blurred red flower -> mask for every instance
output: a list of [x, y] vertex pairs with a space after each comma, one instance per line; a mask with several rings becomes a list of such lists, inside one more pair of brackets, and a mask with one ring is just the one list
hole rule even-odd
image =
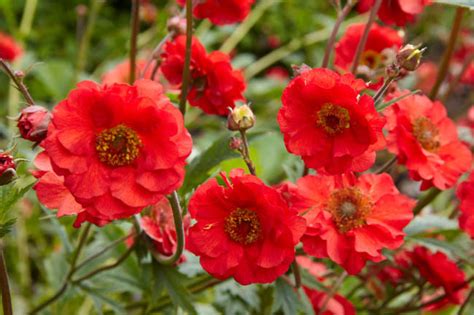
[[414, 201], [400, 194], [389, 175], [364, 174], [357, 179], [352, 176], [337, 177], [309, 175], [297, 180], [298, 193], [294, 198], [293, 208], [299, 211], [307, 221], [307, 230], [302, 239], [304, 251], [310, 255], [320, 258], [327, 257], [339, 264], [350, 274], [357, 274], [364, 266], [368, 260], [377, 262], [384, 259], [381, 253], [382, 248], [396, 249], [403, 243], [404, 235], [403, 228], [409, 223], [413, 216], [412, 211]]
[[328, 301], [328, 293], [321, 291], [304, 287], [304, 290], [310, 300], [314, 310], [315, 314], [324, 315], [355, 315], [356, 313], [355, 309], [351, 302], [345, 298], [341, 295], [335, 293]]
[[264, 283], [270, 283], [287, 271], [295, 256], [294, 249], [305, 229], [305, 221], [289, 208], [276, 190], [267, 186], [259, 179], [252, 175], [245, 175], [243, 169], [236, 169], [230, 172], [229, 179], [222, 175], [225, 186], [221, 186], [216, 179], [211, 179], [198, 187], [189, 204], [189, 211], [191, 215], [197, 222], [190, 229], [187, 241], [189, 250], [200, 257], [200, 262], [204, 269], [216, 278], [223, 279], [233, 276], [239, 284]]
[[374, 163], [376, 150], [382, 149], [385, 145], [382, 129], [386, 120], [378, 114], [375, 109], [373, 99], [367, 95], [358, 96], [360, 91], [365, 85], [362, 80], [357, 80], [350, 74], [340, 75], [330, 70], [318, 68], [307, 71], [292, 80], [283, 92], [282, 101], [283, 105], [278, 115], [278, 120], [287, 150], [292, 153], [301, 156], [308, 167], [326, 171], [332, 174], [338, 174], [348, 171], [365, 171]]
[[[197, 38], [193, 37], [190, 69], [191, 77], [191, 86], [188, 96], [188, 100], [191, 105], [198, 107], [208, 114], [227, 115], [229, 111], [228, 108], [234, 108], [236, 100], [244, 100], [243, 92], [246, 85], [241, 71], [233, 69], [228, 55], [218, 51], [215, 51], [207, 55], [204, 46], [199, 42]], [[185, 46], [186, 37], [182, 35], [177, 37], [172, 41], [166, 43], [163, 50], [161, 70], [166, 78], [171, 84], [180, 85], [182, 82], [182, 77], [185, 55]]]
[[7, 61], [12, 62], [14, 61], [23, 54], [23, 51], [21, 47], [13, 38], [8, 35], [4, 33], [0, 32], [0, 59], [3, 59]]
[[[378, 16], [380, 20], [389, 25], [403, 26], [407, 24], [415, 21], [416, 16], [422, 13], [425, 6], [429, 5], [433, 1], [429, 0], [383, 0], [380, 8], [378, 12]], [[357, 9], [360, 13], [363, 13], [369, 11], [375, 3], [375, 0], [360, 0]]]
[[417, 78], [416, 88], [421, 90], [423, 93], [428, 95], [435, 84], [438, 72], [438, 66], [433, 62], [428, 61], [422, 63], [418, 69], [414, 73]]
[[[130, 74], [130, 64], [129, 60], [125, 60], [114, 67], [110, 70], [104, 73], [101, 80], [103, 84], [124, 83], [128, 83]], [[141, 59], [136, 61], [136, 78], [138, 78], [144, 69], [146, 65], [146, 60]], [[146, 72], [144, 76], [145, 79], [151, 79], [152, 71], [155, 63], [153, 62], [149, 67]]]
[[[455, 124], [448, 118], [444, 105], [438, 101], [432, 101], [424, 95], [413, 95], [404, 98], [391, 106], [385, 112], [387, 117], [389, 133], [387, 139], [389, 151], [397, 155], [399, 163], [406, 165], [411, 178], [422, 181], [421, 190], [434, 186], [442, 190], [452, 187], [463, 173], [470, 169], [472, 156], [470, 151], [464, 144], [459, 141]], [[389, 95], [388, 99], [392, 99], [408, 93], [408, 91], [401, 91]]]
[[[251, 7], [255, 0], [201, 0], [194, 6], [193, 13], [196, 18], [203, 19], [208, 18], [213, 24], [220, 25], [232, 24], [234, 23], [241, 22], [249, 14]], [[185, 0], [177, 0], [178, 3], [183, 6], [185, 4]]]
[[474, 171], [470, 176], [468, 180], [460, 184], [456, 192], [457, 196], [460, 201], [460, 206], [461, 214], [459, 218], [459, 224], [462, 229], [474, 240]]
[[[365, 48], [361, 56], [359, 66], [357, 70], [358, 74], [362, 74], [375, 83], [384, 77], [386, 66], [394, 61], [396, 54], [403, 43], [403, 38], [397, 31], [391, 28], [380, 26], [374, 23], [371, 27]], [[363, 23], [357, 23], [349, 26], [343, 36], [338, 42], [335, 47], [335, 66], [344, 72], [348, 72], [354, 60], [356, 50], [367, 24]]]
[[141, 211], [144, 207], [155, 204], [165, 195], [170, 193], [181, 185], [184, 175], [185, 158], [191, 153], [192, 140], [184, 125], [181, 113], [175, 108], [164, 94], [161, 85], [149, 80], [137, 80], [134, 85], [118, 84], [102, 86], [90, 81], [81, 82], [76, 89], [70, 92], [69, 96], [54, 108], [52, 122], [49, 127], [47, 137], [41, 144], [50, 158], [53, 169], [57, 175], [64, 177], [64, 184], [84, 210], [78, 217], [75, 226], [86, 220], [94, 223], [126, 218]]

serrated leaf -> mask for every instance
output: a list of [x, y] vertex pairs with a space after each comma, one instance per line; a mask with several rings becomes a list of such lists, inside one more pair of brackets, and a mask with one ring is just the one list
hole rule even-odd
[[298, 301], [298, 296], [293, 287], [280, 278], [279, 277], [275, 283], [275, 289], [274, 293], [275, 295], [273, 307], [273, 312], [280, 310], [286, 315], [292, 315], [297, 314], [298, 306], [299, 302]]
[[472, 10], [474, 10], [474, 0], [434, 0], [434, 2], [438, 3], [451, 5], [456, 6], [466, 7]]
[[160, 286], [164, 288], [169, 295], [174, 305], [181, 307], [185, 310], [190, 314], [197, 314], [197, 313], [192, 303], [192, 299], [189, 293], [183, 285], [184, 280], [185, 282], [185, 277], [177, 271], [175, 267], [161, 266], [156, 266], [154, 269], [154, 274], [156, 283]]
[[7, 234], [11, 231], [16, 220], [17, 219], [9, 217], [9, 213], [11, 209], [31, 188], [33, 184], [28, 185], [24, 187], [19, 188], [12, 184], [8, 185], [0, 186], [0, 238], [4, 237]]

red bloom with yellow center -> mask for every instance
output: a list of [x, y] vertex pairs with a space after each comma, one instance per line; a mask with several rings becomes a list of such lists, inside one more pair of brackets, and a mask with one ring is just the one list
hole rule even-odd
[[270, 283], [287, 271], [295, 256], [294, 249], [305, 229], [305, 220], [297, 215], [296, 211], [290, 210], [277, 191], [267, 186], [259, 179], [252, 175], [245, 175], [243, 169], [232, 170], [228, 179], [222, 174], [226, 186], [221, 186], [216, 179], [212, 179], [199, 186], [189, 203], [189, 211], [191, 215], [197, 222], [190, 229], [187, 241], [189, 250], [200, 257], [201, 264], [205, 270], [216, 278], [225, 279], [232, 276], [239, 284], [262, 283]]
[[118, 84], [102, 86], [90, 81], [81, 82], [67, 97], [54, 108], [52, 121], [49, 127], [47, 138], [42, 142], [42, 146], [49, 157], [54, 171], [57, 175], [63, 177], [65, 186], [84, 209], [77, 218], [76, 226], [85, 220], [95, 223], [130, 217], [139, 212], [145, 207], [156, 203], [165, 195], [170, 193], [181, 185], [184, 175], [185, 160], [191, 151], [192, 140], [184, 125], [182, 115], [163, 93], [161, 85], [149, 80], [137, 80], [133, 86]]
[[363, 81], [357, 80], [350, 74], [340, 75], [328, 69], [313, 69], [303, 73], [292, 80], [283, 93], [282, 100], [283, 105], [278, 115], [278, 120], [287, 150], [292, 153], [301, 156], [308, 167], [326, 171], [332, 174], [338, 174], [348, 171], [365, 171], [375, 162], [375, 151], [383, 148], [386, 143], [381, 132], [386, 120], [375, 111], [373, 99], [367, 95], [359, 96], [359, 91], [365, 87]]
[[12, 62], [14, 61], [23, 54], [23, 51], [21, 47], [18, 43], [16, 43], [14, 39], [8, 35], [4, 33], [0, 32], [0, 59], [3, 59], [7, 61]]
[[[399, 163], [406, 165], [412, 178], [422, 181], [422, 190], [434, 186], [442, 190], [450, 188], [456, 183], [460, 176], [470, 168], [472, 156], [470, 151], [458, 138], [456, 126], [447, 116], [446, 110], [442, 103], [435, 101], [431, 101], [428, 97], [421, 95], [413, 95], [404, 98], [388, 108], [385, 112], [388, 122], [389, 135], [387, 138], [389, 150], [397, 155]], [[388, 100], [408, 93], [408, 90], [389, 95]]]
[[461, 214], [459, 218], [459, 224], [462, 229], [474, 240], [474, 173], [471, 174], [468, 180], [460, 184], [456, 192], [457, 196], [460, 201], [460, 206]]
[[[251, 7], [255, 0], [200, 0], [194, 5], [193, 14], [196, 18], [203, 19], [208, 18], [213, 24], [220, 25], [232, 24], [234, 23], [241, 22], [249, 14]], [[180, 5], [184, 5], [186, 0], [176, 0]]]
[[[245, 100], [243, 95], [246, 85], [241, 71], [233, 69], [228, 55], [218, 51], [214, 51], [208, 55], [203, 45], [199, 42], [197, 38], [193, 37], [192, 43], [190, 72], [191, 76], [191, 86], [187, 99], [192, 106], [198, 107], [208, 114], [222, 115], [228, 115], [228, 108], [234, 108], [237, 100]], [[161, 70], [168, 81], [172, 84], [181, 85], [185, 56], [186, 36], [178, 36], [172, 41], [165, 44], [161, 57], [162, 61]]]
[[[394, 61], [395, 55], [403, 43], [403, 39], [397, 31], [393, 29], [373, 24], [369, 32], [367, 42], [361, 56], [357, 72], [374, 81], [380, 80], [385, 74], [385, 69], [387, 65]], [[364, 31], [366, 25], [363, 23], [357, 23], [349, 26], [343, 36], [338, 42], [335, 47], [335, 66], [344, 72], [349, 71], [353, 63], [356, 51]]]
[[413, 216], [412, 211], [414, 201], [400, 194], [396, 188], [390, 176], [386, 174], [378, 175], [366, 174], [358, 178], [347, 176], [340, 177], [318, 176], [308, 175], [297, 181], [298, 191], [292, 198], [292, 207], [300, 212], [307, 220], [307, 230], [302, 239], [304, 251], [310, 255], [320, 258], [327, 257], [339, 264], [351, 274], [357, 274], [369, 260], [378, 262], [384, 259], [381, 253], [382, 248], [396, 249], [403, 243], [404, 235], [403, 228], [409, 223]]
[[[416, 16], [422, 13], [425, 6], [429, 5], [433, 1], [429, 0], [383, 0], [380, 8], [378, 12], [378, 16], [380, 20], [387, 24], [392, 25], [403, 26], [407, 24], [415, 21]], [[370, 10], [374, 4], [376, 0], [361, 0], [358, 5], [357, 10], [362, 13]]]

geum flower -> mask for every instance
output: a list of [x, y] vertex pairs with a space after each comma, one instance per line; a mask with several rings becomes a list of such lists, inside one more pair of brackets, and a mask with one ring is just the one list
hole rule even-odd
[[[421, 14], [426, 6], [433, 2], [430, 0], [382, 0], [382, 3], [378, 11], [378, 16], [380, 20], [389, 25], [405, 26], [407, 23], [411, 23], [415, 21], [417, 15]], [[375, 0], [361, 0], [357, 6], [357, 10], [361, 13], [367, 12], [371, 9], [375, 2]]]
[[[248, 14], [249, 14], [251, 7], [255, 0], [203, 0], [194, 5], [193, 10], [193, 15], [199, 19], [209, 19], [213, 24], [220, 25], [232, 24], [243, 21]], [[178, 3], [183, 6], [185, 4], [185, 0], [177, 0]]]
[[[228, 114], [230, 108], [234, 108], [237, 100], [245, 100], [243, 95], [246, 85], [242, 74], [240, 70], [234, 70], [230, 62], [230, 58], [227, 54], [217, 51], [207, 54], [204, 46], [200, 43], [196, 37], [193, 37], [191, 51], [191, 62], [190, 67], [191, 83], [189, 92], [187, 99], [191, 106], [198, 107], [208, 114], [213, 114], [223, 116]], [[182, 84], [182, 78], [185, 56], [185, 46], [186, 37], [182, 35], [166, 43], [163, 49], [161, 70], [168, 81], [172, 84], [179, 86]]]
[[310, 175], [300, 178], [297, 183], [298, 191], [293, 191], [290, 200], [293, 209], [297, 210], [307, 221], [307, 229], [302, 238], [303, 248], [306, 253], [317, 258], [329, 258], [340, 265], [350, 274], [357, 274], [369, 260], [377, 262], [385, 259], [381, 253], [382, 248], [395, 249], [403, 244], [405, 234], [402, 229], [409, 223], [413, 216], [412, 209], [415, 202], [407, 197], [400, 194], [389, 175], [364, 174], [358, 178], [351, 176], [334, 176]]
[[[453, 186], [462, 174], [470, 168], [472, 157], [470, 150], [459, 140], [455, 124], [447, 116], [445, 107], [438, 101], [432, 101], [424, 95], [413, 95], [406, 97], [394, 104], [385, 111], [389, 133], [387, 139], [389, 151], [397, 155], [398, 162], [406, 166], [412, 179], [422, 181], [421, 190], [434, 186], [439, 189], [444, 190]], [[407, 90], [390, 94], [387, 99], [392, 99], [407, 94]]]
[[192, 140], [184, 126], [182, 114], [175, 108], [164, 94], [161, 85], [149, 80], [137, 80], [134, 85], [116, 84], [103, 86], [90, 81], [81, 82], [67, 97], [54, 108], [52, 121], [49, 127], [47, 137], [41, 144], [50, 159], [53, 172], [64, 180], [64, 185], [84, 210], [77, 212], [78, 216], [75, 227], [85, 220], [99, 225], [117, 219], [127, 218], [141, 211], [144, 207], [156, 204], [165, 195], [170, 193], [181, 185], [184, 175], [185, 160], [191, 151]]
[[460, 201], [460, 206], [461, 214], [459, 217], [459, 222], [460, 228], [466, 232], [473, 240], [474, 238], [474, 171], [468, 179], [464, 182], [460, 184], [456, 192], [457, 197]]
[[375, 151], [383, 148], [385, 144], [382, 129], [386, 120], [376, 112], [372, 98], [367, 95], [359, 95], [360, 90], [366, 87], [362, 80], [357, 80], [350, 74], [341, 75], [328, 69], [313, 69], [304, 72], [291, 81], [284, 91], [282, 97], [282, 106], [278, 115], [278, 120], [287, 150], [291, 153], [301, 156], [307, 167], [312, 168], [332, 174], [341, 174], [348, 171], [362, 172], [371, 167], [375, 160]]
[[243, 169], [236, 169], [230, 172], [229, 178], [221, 174], [225, 185], [221, 186], [216, 179], [211, 179], [198, 187], [189, 204], [189, 210], [191, 217], [197, 221], [190, 229], [187, 241], [188, 249], [200, 257], [200, 262], [203, 268], [214, 277], [221, 279], [232, 277], [241, 284], [262, 283], [270, 283], [287, 271], [295, 256], [294, 249], [305, 229], [305, 220], [297, 215], [296, 211], [290, 210], [286, 203], [275, 189], [267, 186], [259, 179], [252, 175], [245, 175]]

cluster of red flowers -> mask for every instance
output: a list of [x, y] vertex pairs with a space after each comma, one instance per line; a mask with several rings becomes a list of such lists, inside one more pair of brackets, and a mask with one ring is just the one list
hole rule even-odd
[[[191, 62], [190, 66], [191, 80], [191, 85], [187, 99], [191, 105], [201, 108], [205, 113], [219, 115], [223, 116], [228, 114], [228, 108], [235, 108], [235, 101], [245, 99], [243, 95], [246, 85], [241, 71], [233, 69], [228, 55], [218, 51], [214, 51], [207, 55], [204, 47], [197, 38], [193, 37], [191, 49]], [[161, 70], [168, 81], [172, 84], [181, 85], [185, 57], [186, 37], [182, 35], [165, 44], [161, 57], [162, 61]]]
[[[382, 0], [382, 2], [378, 12], [378, 16], [380, 20], [387, 24], [392, 25], [403, 26], [407, 24], [415, 21], [416, 16], [423, 12], [425, 6], [429, 5], [433, 1], [429, 0]], [[370, 10], [375, 3], [376, 0], [361, 0], [357, 6], [358, 11], [362, 13]]]
[[[224, 1], [220, 0], [205, 0], [203, 1], [198, 1], [193, 7], [193, 14], [196, 18], [203, 19], [209, 19], [213, 23], [217, 25], [223, 25], [241, 22], [249, 14], [251, 7], [255, 0], [228, 0]], [[176, 0], [180, 5], [184, 5], [187, 0]]]

